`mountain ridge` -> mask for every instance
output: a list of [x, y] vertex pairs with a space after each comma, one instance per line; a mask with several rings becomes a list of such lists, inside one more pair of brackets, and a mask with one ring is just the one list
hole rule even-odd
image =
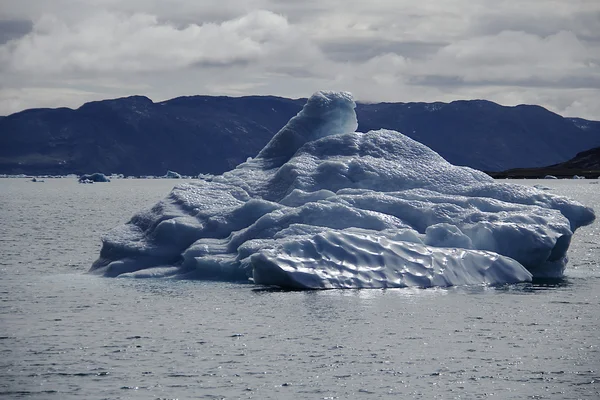
[[[221, 173], [256, 155], [277, 131], [302, 108], [307, 99], [291, 99], [274, 96], [249, 96], [237, 97], [200, 95], [179, 97], [154, 103], [146, 96], [135, 95], [86, 103], [78, 108], [42, 108], [26, 110], [0, 118], [0, 173], [53, 174], [100, 172], [130, 175], [162, 175], [169, 169], [188, 175], [203, 173]], [[363, 132], [382, 128], [396, 130], [432, 148], [453, 163], [490, 171], [498, 171], [521, 167], [538, 167], [566, 161], [577, 153], [600, 145], [600, 122], [574, 118], [565, 118], [536, 105], [502, 106], [487, 100], [458, 100], [453, 102], [357, 103], [358, 130]]]
[[568, 161], [544, 167], [534, 168], [523, 168], [511, 169], [499, 172], [488, 172], [488, 174], [495, 178], [543, 178], [548, 176], [552, 176], [558, 178], [571, 178], [575, 176], [592, 179], [596, 179], [600, 177], [600, 147], [596, 147], [591, 149], [577, 153], [577, 155]]

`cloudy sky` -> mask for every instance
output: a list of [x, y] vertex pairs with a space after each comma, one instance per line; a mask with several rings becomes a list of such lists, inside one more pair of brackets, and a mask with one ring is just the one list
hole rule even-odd
[[539, 104], [563, 115], [600, 120], [600, 1], [596, 0], [303, 0], [0, 0], [0, 116], [31, 107], [77, 107], [87, 101], [141, 94], [158, 101], [184, 95], [204, 94], [221, 95], [271, 94], [289, 97], [306, 97], [318, 89], [348, 90], [360, 101], [442, 101], [481, 98], [507, 105], [526, 103]]

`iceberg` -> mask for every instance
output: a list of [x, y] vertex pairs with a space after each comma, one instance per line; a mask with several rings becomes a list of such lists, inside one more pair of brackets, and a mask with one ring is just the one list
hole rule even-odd
[[493, 285], [529, 281], [534, 277], [562, 277], [567, 263], [567, 251], [573, 234], [578, 227], [589, 224], [595, 219], [593, 210], [567, 198], [530, 187], [497, 182], [483, 172], [450, 164], [434, 151], [398, 132], [387, 130], [358, 132], [352, 95], [344, 92], [318, 92], [309, 98], [301, 112], [289, 121], [256, 156], [220, 176], [201, 175], [197, 181], [177, 185], [167, 197], [150, 209], [138, 213], [126, 224], [116, 227], [105, 235], [99, 258], [92, 266], [91, 272], [110, 277], [161, 277], [242, 281], [294, 289], [367, 288], [421, 287], [488, 284]]
[[81, 175], [78, 179], [79, 183], [85, 183], [104, 182], [110, 182], [110, 179], [106, 177], [107, 176], [101, 173], [94, 173], [92, 174], [87, 174]]
[[181, 179], [182, 177], [179, 173], [169, 170], [168, 170], [164, 177], [164, 178], [171, 179]]

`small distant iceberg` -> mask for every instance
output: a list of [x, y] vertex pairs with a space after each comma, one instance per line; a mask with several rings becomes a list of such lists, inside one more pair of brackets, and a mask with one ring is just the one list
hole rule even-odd
[[164, 178], [171, 179], [182, 179], [182, 176], [178, 173], [170, 170], [169, 169], [164, 177]]
[[544, 179], [559, 179], [555, 176], [551, 175], [548, 175], [544, 176]]
[[567, 251], [576, 228], [592, 223], [595, 218], [593, 210], [567, 198], [531, 187], [498, 182], [483, 172], [450, 164], [434, 151], [398, 132], [383, 129], [364, 133], [357, 132], [355, 105], [351, 94], [343, 92], [317, 92], [309, 99], [301, 112], [289, 121], [258, 154], [230, 171], [218, 176], [202, 175], [195, 181], [177, 185], [167, 197], [150, 209], [138, 213], [126, 224], [115, 228], [104, 236], [100, 256], [90, 271], [108, 277], [166, 277], [182, 279], [209, 279], [251, 282], [294, 289], [385, 288], [467, 285], [496, 285], [529, 281], [534, 277], [562, 277], [567, 263]]
[[110, 182], [110, 179], [105, 175], [101, 173], [95, 173], [91, 174], [85, 174], [80, 176], [78, 180], [79, 180], [79, 183], [87, 183], [106, 182]]

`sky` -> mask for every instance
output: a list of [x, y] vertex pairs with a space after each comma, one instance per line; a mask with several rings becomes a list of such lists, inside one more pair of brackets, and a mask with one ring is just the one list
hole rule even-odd
[[186, 95], [273, 95], [296, 98], [309, 96], [317, 90], [343, 90], [352, 92], [358, 101], [373, 102], [450, 101], [460, 99], [486, 99], [505, 105], [538, 104], [564, 116], [600, 120], [600, 0], [303, 0], [0, 0], [0, 116], [35, 107], [78, 107], [88, 101], [140, 94], [159, 101]]

